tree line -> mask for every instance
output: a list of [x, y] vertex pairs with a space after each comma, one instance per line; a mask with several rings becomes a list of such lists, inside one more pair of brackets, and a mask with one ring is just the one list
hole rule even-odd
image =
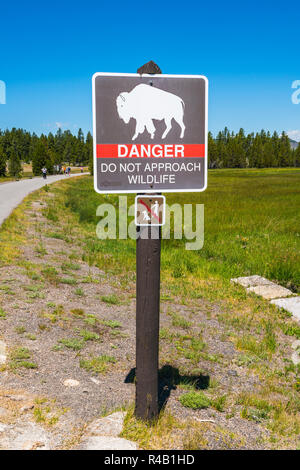
[[[41, 175], [41, 168], [45, 166], [50, 174], [54, 173], [59, 165], [63, 163], [70, 165], [89, 165], [91, 173], [93, 165], [93, 138], [89, 131], [85, 137], [80, 128], [76, 136], [67, 130], [58, 129], [55, 135], [51, 132], [47, 135], [43, 134], [39, 136], [21, 129], [14, 128], [10, 130], [0, 131], [0, 176], [8, 175], [15, 177], [21, 177], [23, 163], [32, 163], [32, 171], [34, 175]], [[209, 168], [255, 168], [278, 167], [300, 167], [300, 144], [296, 150], [291, 148], [289, 139], [285, 131], [280, 135], [275, 132], [271, 134], [263, 130], [259, 133], [246, 135], [243, 129], [235, 134], [226, 128], [214, 137], [210, 131], [208, 135], [208, 162]]]
[[46, 167], [49, 174], [55, 173], [62, 163], [70, 165], [90, 165], [93, 157], [93, 139], [90, 132], [85, 136], [80, 128], [76, 136], [72, 134], [69, 130], [63, 132], [59, 128], [55, 135], [51, 131], [48, 135], [42, 134], [39, 136], [21, 129], [14, 128], [10, 130], [0, 131], [0, 176], [4, 176], [8, 174], [14, 177], [20, 177], [22, 173], [23, 163], [32, 163], [32, 171], [34, 175], [40, 175], [42, 167]]
[[208, 135], [208, 162], [209, 168], [256, 168], [279, 167], [300, 167], [300, 144], [295, 150], [291, 148], [289, 137], [284, 131], [280, 136], [276, 131], [272, 134], [263, 130], [259, 133], [253, 133], [246, 135], [242, 128], [238, 133], [230, 132], [226, 126], [224, 130], [219, 132], [215, 138], [210, 131]]

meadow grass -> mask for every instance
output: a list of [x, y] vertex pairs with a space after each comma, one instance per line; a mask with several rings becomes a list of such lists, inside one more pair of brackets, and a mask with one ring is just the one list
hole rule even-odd
[[81, 359], [80, 362], [80, 367], [88, 371], [93, 372], [97, 374], [105, 374], [108, 370], [111, 365], [116, 363], [116, 359], [112, 356], [104, 355], [100, 355], [102, 356], [92, 358], [90, 359]]
[[180, 396], [179, 400], [182, 405], [188, 408], [197, 409], [208, 408], [211, 404], [211, 402], [208, 397], [206, 397], [204, 393], [200, 391], [200, 392], [195, 391], [191, 391], [189, 392], [184, 394]]
[[5, 371], [5, 367], [10, 370], [14, 371], [21, 368], [31, 369], [35, 369], [38, 367], [36, 363], [28, 361], [28, 359], [31, 359], [31, 353], [28, 348], [20, 347], [14, 347], [10, 352], [9, 357], [9, 361], [7, 365], [8, 366], [2, 366]]
[[[169, 205], [176, 203], [182, 204], [204, 204], [205, 216], [205, 237], [203, 249], [196, 251], [188, 251], [184, 249], [186, 240], [162, 240], [161, 269], [169, 273], [173, 279], [191, 275], [203, 278], [217, 276], [227, 280], [233, 277], [258, 274], [277, 281], [295, 291], [300, 291], [300, 221], [299, 217], [300, 199], [300, 168], [287, 169], [215, 170], [209, 172], [207, 190], [202, 193], [171, 193], [166, 195], [166, 200]], [[65, 194], [65, 203], [78, 217], [79, 222], [87, 228], [91, 235], [86, 237], [85, 244], [87, 251], [86, 258], [98, 259], [101, 264], [109, 264], [109, 269], [117, 271], [134, 269], [135, 257], [135, 240], [96, 240], [95, 235], [95, 227], [99, 219], [96, 215], [96, 209], [99, 204], [108, 202], [114, 205], [118, 216], [118, 195], [98, 195], [93, 191], [92, 177], [83, 177], [68, 185]], [[134, 201], [131, 194], [128, 198], [128, 206]]]

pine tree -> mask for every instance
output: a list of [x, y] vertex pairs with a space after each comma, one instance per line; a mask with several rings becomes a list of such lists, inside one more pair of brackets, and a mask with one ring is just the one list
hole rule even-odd
[[55, 152], [58, 156], [59, 159], [60, 157], [60, 162], [62, 161], [64, 148], [63, 136], [61, 128], [59, 128], [54, 138], [55, 146]]
[[263, 166], [267, 168], [267, 167], [271, 167], [275, 166], [275, 161], [273, 144], [270, 138], [269, 140], [267, 140], [263, 147], [263, 160], [264, 164]]
[[11, 144], [10, 151], [9, 149], [10, 157], [8, 163], [9, 175], [15, 178], [20, 178], [23, 170], [21, 161], [19, 148], [16, 140], [13, 140]]
[[93, 163], [94, 165], [93, 158], [93, 138], [90, 132], [88, 132], [86, 138], [86, 144], [85, 142], [86, 150], [86, 156], [85, 161], [88, 163], [90, 174], [93, 175]]
[[235, 144], [235, 140], [233, 137], [229, 137], [226, 144], [226, 167], [231, 168], [235, 167], [235, 157], [236, 153]]
[[8, 160], [10, 155], [9, 156], [9, 152], [11, 145], [11, 131], [6, 130], [2, 136], [1, 138], [1, 142], [3, 147], [3, 150], [7, 157], [7, 161]]
[[291, 165], [292, 155], [289, 139], [283, 130], [281, 137], [279, 141], [279, 153], [278, 155], [279, 167], [287, 167]]
[[208, 135], [208, 167], [211, 168], [217, 168], [218, 166], [218, 162], [217, 145], [213, 137], [211, 132], [209, 132]]
[[300, 167], [300, 144], [299, 142], [298, 146], [294, 152], [293, 159], [295, 168], [296, 167]]
[[37, 176], [41, 175], [41, 171], [44, 166], [47, 168], [48, 172], [52, 172], [51, 169], [51, 165], [52, 163], [49, 157], [48, 148], [46, 144], [44, 138], [43, 140], [41, 135], [41, 137], [36, 143], [32, 151], [32, 165], [33, 173], [36, 177]]
[[267, 135], [264, 129], [262, 129], [260, 133], [260, 135], [261, 141], [263, 145], [267, 142]]
[[85, 157], [85, 149], [84, 136], [83, 132], [81, 128], [79, 128], [77, 136], [77, 140], [75, 142], [75, 163], [82, 165], [84, 161]]
[[84, 143], [84, 136], [83, 132], [81, 128], [79, 128], [77, 136], [77, 138], [80, 142]]
[[222, 168], [226, 168], [227, 166], [227, 156], [226, 141], [226, 137], [224, 136], [224, 132], [220, 131], [217, 136], [216, 141], [217, 151], [217, 155], [218, 167]]
[[257, 133], [254, 138], [251, 146], [249, 150], [249, 166], [253, 168], [261, 168], [264, 166], [263, 163], [263, 145], [261, 135]]
[[246, 140], [244, 130], [240, 129], [239, 133], [235, 135], [232, 133], [227, 145], [228, 149], [228, 166], [235, 168], [246, 168]]
[[6, 174], [6, 155], [4, 151], [2, 143], [0, 143], [0, 176], [5, 176]]
[[68, 164], [70, 165], [71, 163], [71, 161], [75, 160], [75, 157], [74, 146], [71, 139], [69, 138], [65, 146], [63, 154], [63, 161]]
[[279, 165], [279, 137], [277, 132], [275, 130], [272, 136], [272, 137], [273, 153], [274, 157], [273, 158], [273, 165], [274, 167], [278, 167]]

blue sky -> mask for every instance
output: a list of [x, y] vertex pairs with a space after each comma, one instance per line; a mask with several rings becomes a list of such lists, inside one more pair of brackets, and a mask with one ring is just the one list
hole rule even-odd
[[151, 59], [157, 62], [164, 73], [185, 74], [203, 74], [209, 78], [209, 129], [215, 133], [226, 126], [236, 131], [243, 126], [247, 132], [261, 129], [295, 131], [292, 135], [300, 140], [300, 106], [292, 103], [292, 82], [300, 80], [299, 59], [299, 10], [295, 2], [262, 0], [226, 1], [141, 1], [55, 1], [49, 2], [2, 2], [0, 9], [0, 28], [1, 48], [0, 79], [6, 83], [7, 92], [5, 105], [0, 104], [0, 128], [22, 127], [36, 133], [56, 131], [58, 126], [76, 133], [80, 126], [86, 132], [92, 129], [91, 96], [91, 77], [94, 72], [135, 72], [138, 67]]

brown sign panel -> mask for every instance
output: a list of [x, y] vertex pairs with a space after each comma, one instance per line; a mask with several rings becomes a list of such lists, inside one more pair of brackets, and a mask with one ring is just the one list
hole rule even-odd
[[152, 225], [160, 226], [164, 225], [165, 221], [165, 197], [161, 195], [138, 195], [135, 199], [135, 224], [138, 226], [147, 226]]
[[97, 73], [93, 77], [93, 117], [94, 139], [94, 172], [95, 190], [100, 193], [149, 192], [204, 191], [207, 183], [207, 91], [208, 83], [205, 76], [118, 74]]

